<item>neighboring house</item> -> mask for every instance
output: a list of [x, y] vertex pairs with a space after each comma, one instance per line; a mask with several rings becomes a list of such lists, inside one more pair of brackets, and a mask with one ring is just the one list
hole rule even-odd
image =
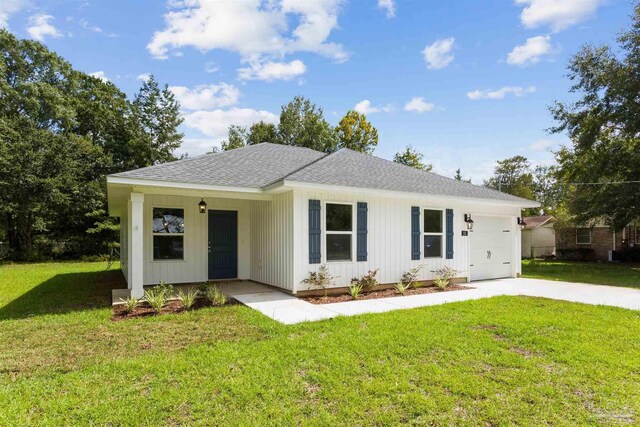
[[[396, 283], [407, 270], [421, 265], [420, 280], [432, 280], [436, 269], [446, 266], [456, 268], [459, 277], [475, 280], [517, 276], [520, 272], [520, 230], [518, 218], [523, 208], [539, 207], [538, 203], [345, 149], [329, 154], [298, 147], [265, 143], [238, 149], [148, 167], [107, 176], [109, 213], [121, 219], [121, 266], [132, 294], [141, 297], [144, 285], [158, 284], [161, 280], [173, 283], [192, 283], [222, 279], [247, 279], [281, 288], [291, 293], [307, 290], [300, 282], [323, 263], [327, 265], [337, 287], [348, 286], [352, 278], [378, 268], [379, 283]], [[470, 233], [465, 217], [475, 222]]]
[[640, 226], [636, 225], [629, 225], [619, 232], [613, 232], [607, 225], [601, 224], [591, 227], [571, 227], [556, 231], [556, 243], [559, 254], [564, 251], [565, 252], [574, 250], [583, 252], [582, 257], [587, 260], [600, 261], [612, 261], [612, 256], [611, 251], [621, 252], [632, 248], [636, 248], [640, 246]]
[[540, 216], [524, 217], [525, 225], [522, 231], [521, 239], [522, 247], [522, 258], [536, 258], [540, 257], [551, 256], [555, 254], [555, 249], [556, 241], [554, 225], [553, 224], [555, 220], [552, 215], [544, 215]]

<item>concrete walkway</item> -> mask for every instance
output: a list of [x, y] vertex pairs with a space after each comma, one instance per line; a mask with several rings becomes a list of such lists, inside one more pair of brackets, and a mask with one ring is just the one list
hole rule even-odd
[[290, 324], [327, 319], [342, 315], [346, 316], [367, 313], [378, 313], [401, 309], [413, 308], [506, 295], [522, 295], [548, 298], [595, 305], [605, 305], [640, 310], [640, 289], [634, 289], [533, 279], [502, 279], [478, 282], [473, 282], [468, 285], [476, 289], [458, 291], [366, 300], [352, 301], [319, 305], [312, 304], [269, 287], [250, 282], [237, 282], [223, 285], [222, 289], [227, 295], [275, 320], [285, 324]]

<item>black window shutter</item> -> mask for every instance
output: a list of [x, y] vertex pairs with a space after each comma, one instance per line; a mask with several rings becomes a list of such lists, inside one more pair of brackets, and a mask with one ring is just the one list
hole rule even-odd
[[446, 209], [446, 259], [453, 259], [454, 251], [453, 247], [454, 237], [453, 209]]
[[420, 208], [415, 206], [411, 208], [411, 225], [412, 229], [411, 240], [411, 260], [420, 260], [421, 255], [420, 246]]
[[321, 208], [319, 200], [309, 200], [309, 264], [319, 264], [321, 261]]
[[367, 219], [368, 212], [367, 203], [363, 202], [358, 202], [357, 205], [357, 261], [367, 261], [367, 237], [368, 217]]

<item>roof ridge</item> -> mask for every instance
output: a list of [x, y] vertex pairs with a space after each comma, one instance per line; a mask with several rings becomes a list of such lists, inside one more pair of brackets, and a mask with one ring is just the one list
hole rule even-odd
[[[323, 153], [316, 150], [310, 149], [309, 150], [316, 152], [322, 153], [323, 155], [317, 159], [316, 159], [293, 171], [278, 179], [277, 179], [270, 183], [264, 186], [263, 188], [267, 187], [285, 179], [295, 173], [305, 169], [306, 168], [336, 153], [336, 152], [327, 153]], [[306, 147], [299, 147], [302, 148], [308, 148]]]
[[395, 162], [395, 161], [376, 156], [372, 154], [365, 153], [350, 149], [346, 147], [344, 147], [339, 150], [336, 153], [344, 150], [355, 153], [361, 155], [367, 156], [367, 155], [375, 158], [381, 160], [413, 170], [441, 178], [446, 180], [455, 182], [462, 185], [471, 186], [475, 188], [481, 188], [493, 192], [500, 194], [504, 194], [520, 199], [528, 201], [530, 200], [521, 197], [512, 195], [498, 190], [469, 182], [463, 180], [459, 180], [442, 175], [434, 172], [421, 170], [404, 164]]

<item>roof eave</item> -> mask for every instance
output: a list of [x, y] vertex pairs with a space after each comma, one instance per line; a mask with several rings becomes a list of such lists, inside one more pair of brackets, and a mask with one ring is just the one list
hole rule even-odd
[[258, 187], [227, 186], [181, 182], [177, 181], [170, 181], [147, 179], [116, 176], [110, 175], [112, 176], [107, 176], [107, 185], [123, 185], [149, 187], [176, 188], [194, 190], [238, 192], [243, 193], [263, 193], [262, 189]]
[[417, 197], [439, 197], [444, 199], [457, 200], [463, 200], [487, 204], [516, 206], [522, 208], [536, 208], [542, 205], [538, 202], [524, 199], [512, 200], [505, 200], [478, 198], [448, 195], [412, 192], [406, 192], [390, 190], [377, 189], [334, 185], [304, 182], [286, 179], [273, 188], [309, 189], [351, 192], [357, 192], [362, 194], [379, 195], [386, 195], [390, 197], [416, 198]]

